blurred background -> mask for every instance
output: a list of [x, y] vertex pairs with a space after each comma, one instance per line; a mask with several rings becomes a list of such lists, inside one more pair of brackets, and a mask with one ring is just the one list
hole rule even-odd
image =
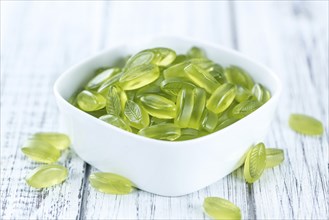
[[[191, 210], [191, 201], [201, 202], [202, 195], [223, 195], [238, 205], [249, 219], [258, 218], [272, 218], [283, 219], [302, 218], [326, 219], [328, 211], [328, 80], [328, 36], [328, 1], [322, 1], [1, 1], [1, 197], [4, 201], [1, 207], [1, 215], [3, 219], [46, 218], [70, 219], [75, 218], [87, 219], [98, 218], [183, 218], [205, 218], [201, 213]], [[159, 35], [170, 35], [193, 38], [233, 48], [268, 66], [276, 72], [283, 84], [283, 92], [277, 114], [266, 141], [270, 145], [289, 149], [287, 156], [288, 166], [284, 166], [272, 174], [274, 178], [264, 183], [268, 191], [263, 191], [258, 187], [247, 189], [243, 182], [231, 175], [204, 190], [192, 195], [175, 199], [160, 198], [142, 191], [118, 201], [108, 197], [95, 197], [95, 191], [89, 191], [88, 184], [84, 185], [85, 171], [91, 168], [74, 155], [69, 155], [67, 165], [74, 174], [60, 190], [56, 188], [36, 193], [26, 186], [23, 180], [27, 170], [36, 166], [25, 159], [18, 149], [28, 136], [37, 131], [58, 130], [58, 113], [52, 90], [53, 83], [59, 75], [69, 67], [111, 46], [133, 42]], [[298, 112], [312, 115], [324, 123], [326, 131], [322, 139], [298, 139], [288, 128], [287, 122], [290, 112]], [[157, 207], [163, 208], [148, 211], [147, 207]], [[234, 175], [239, 177], [243, 174], [237, 170]], [[306, 182], [304, 176], [309, 176], [310, 180]], [[57, 212], [47, 211], [50, 207]], [[119, 204], [112, 207], [108, 204]]]

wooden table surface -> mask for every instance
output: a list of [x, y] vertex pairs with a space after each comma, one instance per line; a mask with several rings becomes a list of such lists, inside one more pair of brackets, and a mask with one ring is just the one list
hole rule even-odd
[[[47, 2], [1, 1], [1, 215], [2, 219], [207, 219], [201, 208], [204, 197], [219, 196], [230, 200], [240, 207], [244, 219], [327, 219], [329, 215], [328, 194], [328, 12], [328, 1], [232, 2], [223, 1], [217, 2], [167, 2], [163, 1], [153, 2], [100, 2], [69, 2], [63, 1]], [[24, 179], [28, 172], [40, 164], [29, 161], [21, 152], [20, 148], [24, 141], [33, 133], [39, 131], [59, 131], [59, 117], [52, 90], [53, 83], [60, 74], [72, 65], [110, 46], [160, 34], [192, 37], [233, 48], [267, 65], [274, 70], [283, 82], [283, 91], [277, 113], [265, 140], [267, 146], [284, 148], [286, 160], [281, 166], [266, 170], [261, 179], [252, 185], [245, 184], [241, 168], [216, 183], [194, 193], [180, 197], [163, 197], [140, 191], [124, 196], [108, 195], [96, 192], [88, 183], [88, 175], [95, 170], [76, 156], [73, 152], [66, 153], [60, 160], [69, 170], [69, 177], [64, 184], [44, 190], [36, 190], [27, 186]], [[311, 115], [324, 122], [325, 132], [322, 137], [308, 137], [297, 134], [290, 130], [287, 123], [289, 115], [297, 112]]]

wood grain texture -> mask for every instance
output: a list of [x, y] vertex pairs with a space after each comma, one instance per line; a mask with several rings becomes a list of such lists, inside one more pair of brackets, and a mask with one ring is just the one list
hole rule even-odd
[[[328, 58], [328, 1], [278, 2], [163, 2], [118, 2], [60, 2], [1, 2], [1, 214], [1, 219], [203, 219], [207, 219], [202, 210], [203, 199], [208, 196], [219, 196], [230, 200], [239, 206], [245, 219], [325, 219], [329, 216], [328, 175]], [[88, 174], [97, 170], [82, 162], [73, 152], [65, 152], [60, 162], [69, 168], [70, 177], [64, 184], [40, 191], [34, 190], [25, 185], [24, 176], [38, 164], [30, 161], [20, 152], [19, 148], [27, 137], [37, 131], [59, 130], [58, 113], [52, 93], [52, 85], [59, 74], [73, 64], [104, 48], [121, 43], [162, 34], [184, 36], [205, 40], [236, 49], [271, 67], [282, 80], [284, 87], [277, 116], [274, 120], [265, 140], [267, 146], [285, 148], [285, 162], [279, 167], [267, 170], [259, 181], [251, 186], [244, 182], [241, 168], [212, 185], [196, 192], [182, 197], [163, 197], [140, 191], [124, 196], [106, 195], [95, 191], [88, 183]], [[321, 137], [308, 137], [297, 134], [290, 130], [287, 123], [289, 114], [297, 112], [305, 113], [319, 118], [325, 124], [325, 134]]]

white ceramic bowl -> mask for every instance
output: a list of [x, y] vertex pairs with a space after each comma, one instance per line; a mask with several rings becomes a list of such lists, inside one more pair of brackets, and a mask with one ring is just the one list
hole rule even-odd
[[[116, 173], [128, 178], [136, 184], [138, 188], [153, 193], [166, 196], [178, 196], [190, 193], [205, 187], [217, 181], [233, 171], [241, 165], [245, 154], [252, 144], [262, 141], [274, 116], [281, 89], [281, 85], [275, 74], [264, 66], [235, 51], [212, 44], [202, 42], [171, 37], [160, 37], [147, 42], [140, 42], [136, 45], [124, 45], [109, 49], [70, 68], [59, 77], [54, 86], [54, 93], [67, 131], [72, 141], [75, 152], [85, 161], [102, 171]], [[256, 82], [264, 84], [272, 93], [272, 97], [269, 101], [254, 112], [236, 123], [222, 130], [200, 138], [178, 142], [161, 141], [140, 136], [123, 130], [106, 123], [72, 106], [67, 100], [90, 78], [93, 71], [99, 67], [112, 65], [118, 58], [135, 53], [142, 49], [161, 46], [172, 48], [179, 53], [185, 53], [190, 47], [196, 45], [205, 50], [209, 58], [225, 66], [233, 64], [240, 66], [249, 72]]]

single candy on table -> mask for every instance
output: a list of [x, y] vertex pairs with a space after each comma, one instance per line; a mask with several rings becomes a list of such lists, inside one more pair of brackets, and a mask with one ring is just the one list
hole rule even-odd
[[52, 132], [37, 132], [39, 133], [35, 133], [32, 137], [33, 138], [31, 139], [44, 141], [49, 143], [54, 147], [59, 150], [63, 150], [68, 148], [71, 145], [70, 140], [68, 136], [62, 133]]
[[204, 199], [203, 207], [204, 211], [210, 218], [217, 219], [233, 219], [240, 220], [241, 218], [241, 213], [240, 209], [236, 205], [229, 201], [225, 199], [217, 197], [208, 197]]
[[258, 143], [250, 149], [246, 157], [244, 167], [244, 176], [245, 180], [249, 183], [253, 183], [258, 180], [261, 176], [265, 168], [266, 164], [266, 156], [265, 145], [262, 143]]
[[59, 159], [60, 155], [60, 151], [51, 144], [49, 142], [36, 138], [38, 139], [30, 139], [26, 141], [21, 149], [24, 154], [31, 159], [37, 162], [47, 163], [51, 163], [55, 162]]

